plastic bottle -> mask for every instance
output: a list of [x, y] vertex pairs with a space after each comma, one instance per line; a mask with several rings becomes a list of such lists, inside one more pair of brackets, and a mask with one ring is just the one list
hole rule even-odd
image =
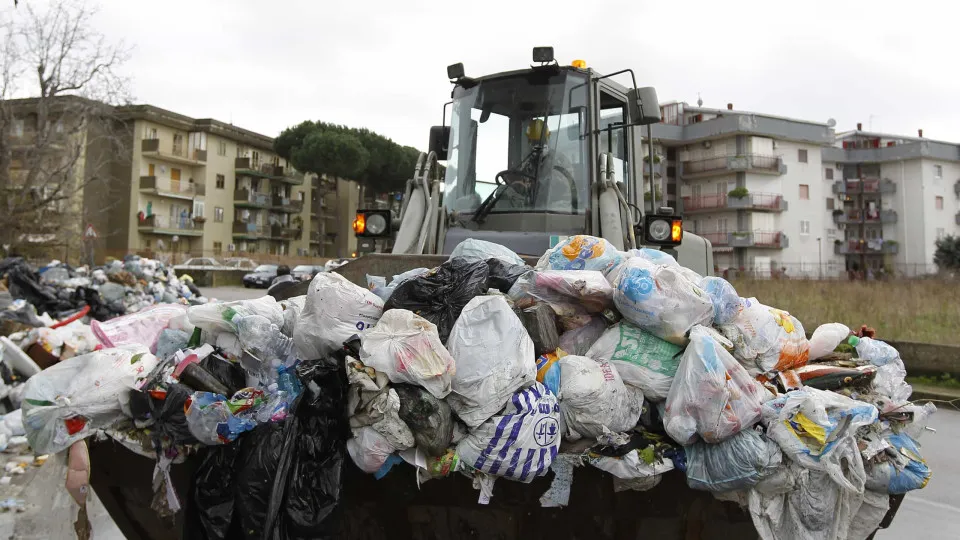
[[285, 360], [290, 356], [293, 345], [293, 340], [282, 333], [278, 326], [265, 317], [258, 315], [248, 315], [235, 318], [233, 322], [237, 325], [237, 334], [243, 348], [250, 352], [266, 363], [270, 363], [274, 360]]

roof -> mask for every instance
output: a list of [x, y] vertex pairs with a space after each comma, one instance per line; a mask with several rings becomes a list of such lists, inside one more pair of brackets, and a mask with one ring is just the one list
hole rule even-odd
[[724, 115], [729, 115], [733, 114], [740, 115], [747, 115], [791, 122], [830, 127], [827, 122], [818, 122], [777, 115], [732, 109], [720, 109], [705, 107], [691, 106], [684, 102], [684, 112], [697, 112]]
[[274, 138], [211, 118], [196, 119], [148, 104], [141, 104], [117, 107], [118, 112], [124, 117], [131, 119], [144, 119], [164, 125], [187, 131], [199, 131], [211, 133], [227, 138], [245, 143], [263, 149], [272, 150]]
[[842, 132], [836, 134], [837, 141], [855, 136], [864, 137], [869, 137], [887, 139], [893, 139], [916, 142], [932, 142], [944, 144], [960, 145], [960, 143], [926, 138], [893, 134], [877, 132], [873, 132], [860, 130], [851, 130]]

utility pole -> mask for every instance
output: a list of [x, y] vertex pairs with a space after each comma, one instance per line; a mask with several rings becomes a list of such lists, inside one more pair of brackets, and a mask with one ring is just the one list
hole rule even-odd
[[822, 238], [817, 236], [818, 248], [818, 279], [823, 280], [822, 255]]

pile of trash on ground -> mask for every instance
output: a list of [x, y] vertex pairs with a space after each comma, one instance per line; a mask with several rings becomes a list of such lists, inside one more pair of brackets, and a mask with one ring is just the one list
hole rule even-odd
[[360, 469], [381, 478], [402, 462], [417, 468], [417, 484], [461, 473], [472, 478], [482, 504], [492, 499], [497, 479], [526, 483], [553, 472], [553, 483], [540, 499], [544, 506], [566, 506], [575, 467], [596, 467], [614, 476], [614, 490], [650, 490], [667, 474], [685, 474], [688, 486], [743, 505], [763, 538], [866, 538], [888, 511], [889, 496], [924, 487], [931, 475], [917, 444], [935, 407], [910, 404], [903, 362], [892, 346], [836, 322], [818, 327], [809, 339], [801, 322], [787, 312], [741, 296], [722, 278], [700, 276], [661, 251], [644, 249], [621, 252], [601, 238], [574, 235], [545, 253], [534, 269], [503, 246], [467, 239], [439, 268], [410, 270], [389, 280], [369, 275], [366, 289], [333, 272], [317, 274], [306, 295], [276, 302], [271, 296], [238, 302], [159, 306], [110, 321], [118, 327], [95, 335], [106, 348], [66, 358], [29, 378], [20, 395], [26, 437], [36, 453], [85, 453], [83, 439], [100, 433], [157, 462], [155, 510], [176, 513], [182, 505], [169, 477], [170, 465], [207, 446], [194, 480], [194, 500], [206, 535], [223, 539], [236, 521], [249, 536], [301, 537], [335, 530], [330, 517], [340, 495], [340, 471], [348, 457]]

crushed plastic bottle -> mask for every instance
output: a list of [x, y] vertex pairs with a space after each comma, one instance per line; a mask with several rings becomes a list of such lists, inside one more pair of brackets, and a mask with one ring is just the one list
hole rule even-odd
[[266, 363], [271, 363], [275, 360], [283, 361], [290, 357], [293, 345], [293, 340], [282, 333], [279, 327], [275, 324], [271, 323], [269, 319], [260, 315], [248, 315], [235, 318], [233, 322], [237, 325], [237, 334], [242, 347]]

